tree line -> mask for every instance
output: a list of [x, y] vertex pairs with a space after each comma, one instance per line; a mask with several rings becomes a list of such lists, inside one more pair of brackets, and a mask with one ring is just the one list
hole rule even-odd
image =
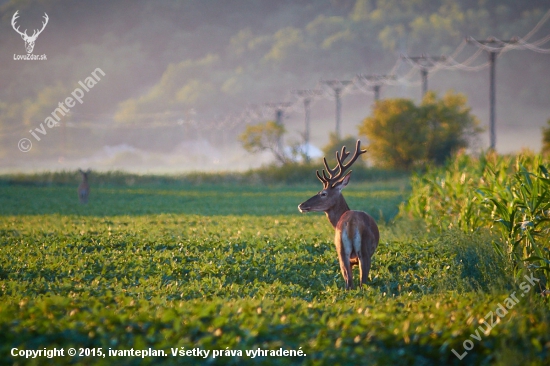
[[[377, 167], [389, 169], [409, 170], [430, 165], [443, 165], [455, 152], [472, 147], [476, 142], [478, 135], [483, 131], [477, 118], [472, 114], [465, 95], [449, 91], [439, 99], [434, 91], [429, 91], [418, 106], [411, 99], [397, 98], [375, 101], [370, 117], [366, 117], [358, 127], [358, 136], [367, 140], [368, 156]], [[281, 149], [280, 142], [286, 131], [283, 126], [274, 121], [248, 126], [240, 136], [240, 142], [247, 151], [254, 153], [269, 151], [273, 153], [277, 161], [283, 164], [304, 158], [304, 152], [300, 146], [300, 142], [296, 142], [287, 149]], [[341, 139], [331, 134], [327, 145], [322, 150], [328, 160], [343, 146], [353, 148], [356, 138], [349, 136]], [[541, 152], [545, 155], [550, 155], [550, 118], [547, 127], [542, 130], [543, 147]]]

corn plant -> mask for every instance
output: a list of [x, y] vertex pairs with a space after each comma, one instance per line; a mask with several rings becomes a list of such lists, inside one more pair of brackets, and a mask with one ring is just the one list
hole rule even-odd
[[505, 239], [506, 253], [516, 265], [516, 274], [521, 275], [523, 271], [523, 265], [526, 261], [530, 268], [544, 272], [546, 278], [550, 278], [550, 251], [548, 247], [548, 239], [550, 215], [550, 175], [538, 156], [533, 162], [537, 167], [535, 172], [529, 171], [523, 163], [521, 158], [518, 158], [516, 171], [505, 185], [494, 185], [490, 190], [486, 188], [482, 190], [486, 197], [484, 203], [492, 209], [491, 215]]
[[488, 153], [476, 158], [462, 154], [457, 156], [444, 167], [430, 169], [421, 176], [417, 175], [412, 178], [412, 192], [408, 203], [402, 207], [401, 212], [423, 219], [429, 227], [441, 230], [456, 227], [466, 232], [478, 230], [482, 228], [497, 229], [503, 239], [503, 245], [495, 244], [495, 249], [501, 254], [509, 257], [514, 265], [516, 275], [521, 275], [526, 267], [542, 272], [546, 278], [550, 278], [550, 253], [548, 240], [550, 215], [550, 177], [547, 166], [541, 156], [530, 153], [523, 153], [517, 156], [499, 156], [493, 153]]
[[456, 157], [443, 168], [432, 168], [422, 175], [414, 175], [411, 181], [412, 191], [411, 196], [406, 205], [402, 207], [401, 213], [407, 213], [411, 216], [423, 218], [430, 227], [435, 227], [439, 229], [448, 229], [457, 227], [464, 231], [474, 231], [481, 227], [486, 226], [488, 216], [486, 207], [480, 205], [482, 198], [478, 191], [480, 187], [486, 186], [483, 176], [487, 164], [486, 159], [476, 161], [470, 156], [463, 154]]

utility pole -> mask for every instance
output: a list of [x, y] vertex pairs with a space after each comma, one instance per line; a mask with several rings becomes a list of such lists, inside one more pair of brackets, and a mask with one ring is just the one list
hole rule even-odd
[[339, 140], [340, 136], [341, 114], [341, 94], [344, 88], [349, 85], [353, 83], [352, 81], [348, 80], [327, 80], [325, 81], [320, 81], [324, 84], [330, 87], [333, 91], [335, 96], [336, 106], [336, 126], [335, 130], [336, 136]]
[[416, 57], [402, 56], [402, 59], [405, 59], [419, 66], [421, 75], [422, 83], [422, 98], [427, 93], [428, 87], [428, 72], [431, 68], [435, 67], [435, 62], [442, 62], [446, 61], [446, 56], [429, 56], [424, 55]]
[[365, 83], [365, 85], [371, 87], [374, 92], [374, 100], [377, 101], [380, 99], [380, 89], [382, 85], [386, 84], [386, 81], [391, 80], [395, 80], [397, 76], [393, 75], [385, 75], [373, 74], [369, 75], [361, 74], [357, 74], [358, 79]]
[[476, 40], [472, 37], [467, 37], [466, 40], [469, 43], [473, 43], [478, 47], [485, 48], [489, 55], [490, 73], [490, 86], [489, 90], [490, 110], [490, 149], [495, 151], [496, 145], [496, 76], [495, 69], [497, 56], [506, 45], [517, 43], [518, 39], [513, 39], [504, 41], [493, 38], [490, 38], [486, 40]]
[[[282, 127], [283, 127], [283, 122], [282, 122], [284, 114], [285, 111], [292, 106], [292, 102], [279, 102], [277, 103], [265, 103], [265, 106], [272, 108], [275, 112], [275, 120], [278, 125]], [[279, 137], [278, 141], [277, 142], [277, 148], [282, 155], [283, 152], [283, 146], [282, 137]]]
[[310, 107], [311, 99], [316, 96], [321, 96], [324, 92], [320, 90], [307, 89], [309, 90], [296, 90], [292, 92], [296, 96], [303, 99], [304, 104], [305, 124], [305, 129], [303, 137], [304, 141], [305, 150], [304, 152], [306, 161], [310, 161], [309, 152], [310, 128]]

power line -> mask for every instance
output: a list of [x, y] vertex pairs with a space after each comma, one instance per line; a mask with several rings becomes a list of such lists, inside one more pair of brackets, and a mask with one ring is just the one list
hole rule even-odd
[[402, 59], [406, 60], [414, 66], [419, 68], [421, 73], [422, 85], [422, 96], [426, 95], [428, 88], [428, 72], [430, 69], [440, 66], [436, 63], [446, 61], [446, 56], [429, 56], [423, 55], [421, 56], [412, 57], [408, 56], [402, 56]]
[[[402, 85], [413, 86], [419, 83], [410, 81], [417, 69], [421, 69], [421, 82], [423, 95], [427, 90], [427, 83], [428, 71], [433, 74], [440, 70], [453, 70], [478, 71], [490, 65], [490, 90], [491, 148], [495, 147], [496, 140], [495, 133], [495, 65], [496, 57], [502, 53], [513, 50], [527, 50], [550, 55], [550, 50], [539, 47], [550, 41], [550, 34], [535, 41], [528, 42], [540, 29], [545, 22], [550, 18], [550, 9], [524, 37], [505, 41], [493, 37], [487, 40], [463, 39], [451, 55], [430, 57], [429, 56], [411, 57], [404, 56], [397, 59], [389, 74], [381, 76], [394, 76], [384, 80], [379, 86], [365, 75], [359, 75], [353, 81], [345, 80], [331, 80], [321, 81], [319, 86], [329, 86], [333, 94], [319, 90], [309, 98], [305, 94], [291, 93], [296, 97], [304, 102], [304, 108], [306, 116], [306, 132], [309, 138], [308, 130], [311, 99], [322, 97], [335, 97], [336, 103], [336, 134], [340, 136], [341, 106], [341, 97], [351, 86], [355, 86], [363, 92], [373, 92], [378, 100], [381, 85]], [[130, 128], [139, 128], [146, 129], [184, 125], [192, 125], [195, 129], [209, 130], [213, 129], [220, 130], [242, 126], [258, 120], [270, 118], [274, 110], [277, 123], [282, 124], [283, 115], [295, 108], [299, 108], [298, 103], [286, 102], [282, 104], [276, 103], [268, 103], [262, 106], [247, 106], [239, 113], [226, 114], [223, 118], [195, 119], [190, 120], [183, 117], [189, 111], [179, 110], [174, 110], [155, 113], [138, 113], [134, 115], [133, 124], [106, 123], [97, 120], [92, 122], [90, 117], [82, 113], [75, 113], [70, 121], [60, 123], [65, 128], [101, 128], [105, 129]], [[478, 48], [475, 53], [462, 62], [457, 61], [458, 56], [464, 49], [467, 44], [474, 44]], [[412, 68], [404, 75], [396, 77], [399, 66], [403, 64], [404, 59]], [[483, 51], [489, 52], [489, 61], [482, 64], [472, 65]], [[16, 134], [17, 127], [10, 129], [3, 126], [0, 136]], [[112, 114], [103, 114], [107, 117], [112, 121]], [[100, 114], [95, 113], [90, 115], [97, 118]]]
[[374, 100], [377, 101], [380, 99], [380, 90], [381, 86], [386, 85], [388, 80], [396, 80], [396, 75], [388, 75], [372, 74], [368, 75], [362, 74], [358, 74], [356, 78], [358, 81], [367, 87], [371, 88], [374, 93]]
[[550, 10], [548, 10], [545, 14], [532, 30], [521, 39], [525, 41], [526, 41], [537, 32], [540, 28], [550, 17]]

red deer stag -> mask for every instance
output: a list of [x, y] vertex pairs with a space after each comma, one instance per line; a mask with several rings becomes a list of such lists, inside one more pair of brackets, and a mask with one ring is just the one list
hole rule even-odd
[[78, 188], [78, 195], [79, 199], [82, 204], [86, 204], [88, 202], [88, 198], [90, 190], [88, 182], [88, 176], [91, 172], [89, 169], [85, 172], [80, 169], [79, 170], [80, 174], [81, 173], [82, 177], [82, 181]]
[[346, 165], [344, 162], [350, 153], [343, 147], [341, 153], [336, 152], [337, 165], [334, 169], [330, 169], [324, 157], [324, 164], [328, 177], [324, 169], [321, 176], [317, 170], [316, 175], [323, 184], [323, 190], [298, 206], [299, 211], [303, 213], [313, 211], [324, 211], [328, 219], [335, 229], [335, 243], [342, 275], [346, 283], [346, 289], [353, 289], [352, 266], [359, 264], [360, 272], [360, 286], [366, 284], [371, 265], [371, 258], [377, 248], [379, 240], [379, 231], [375, 220], [365, 212], [350, 210], [343, 196], [341, 191], [349, 183], [351, 171], [344, 175], [345, 171], [355, 162], [358, 157], [367, 151], [360, 149], [360, 140], [356, 144], [356, 150], [350, 161]]

